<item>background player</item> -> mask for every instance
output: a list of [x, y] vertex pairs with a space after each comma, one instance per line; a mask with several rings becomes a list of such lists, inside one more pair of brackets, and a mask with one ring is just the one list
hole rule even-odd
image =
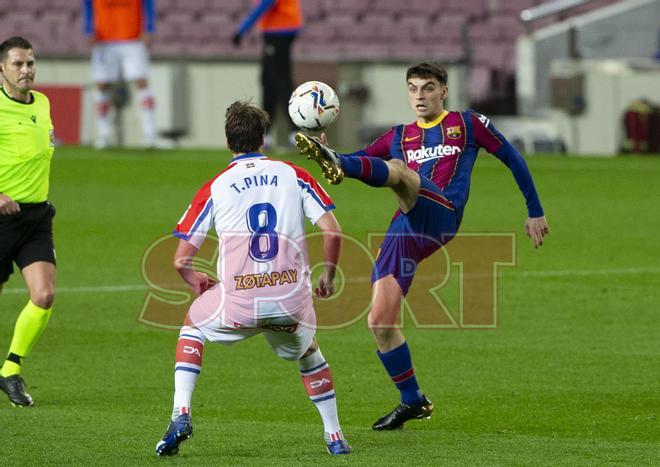
[[[180, 238], [174, 261], [175, 267], [189, 286], [200, 296], [192, 305], [180, 334], [176, 353], [174, 405], [171, 424], [156, 449], [158, 455], [177, 454], [179, 443], [193, 435], [190, 408], [192, 396], [201, 367], [205, 340], [230, 344], [262, 333], [277, 354], [286, 360], [297, 360], [306, 390], [322, 416], [328, 452], [332, 454], [348, 454], [351, 449], [344, 439], [338, 419], [332, 375], [315, 339], [315, 314], [313, 309], [309, 267], [304, 237], [305, 216], [323, 232], [325, 268], [315, 293], [321, 297], [328, 297], [334, 293], [334, 277], [341, 244], [340, 228], [332, 212], [333, 202], [306, 170], [287, 163], [268, 159], [259, 152], [269, 120], [265, 111], [245, 102], [236, 102], [227, 109], [225, 127], [228, 146], [233, 154], [233, 162], [200, 189], [176, 228], [175, 235]], [[208, 231], [214, 226], [220, 240], [217, 286], [207, 275], [192, 268], [193, 260]]]
[[[233, 37], [233, 42], [237, 47], [246, 33], [258, 22], [258, 27], [263, 36], [263, 49], [261, 59], [261, 76], [262, 106], [274, 122], [279, 108], [286, 116], [288, 103], [293, 90], [291, 52], [292, 45], [303, 25], [303, 18], [299, 0], [260, 0], [243, 20]], [[287, 117], [286, 121], [290, 131], [290, 144], [293, 144], [293, 137], [295, 133], [295, 128]], [[265, 137], [265, 146], [269, 148], [272, 144], [272, 136], [268, 133]]]
[[25, 390], [25, 383], [20, 375], [23, 359], [27, 357], [50, 319], [55, 293], [55, 257], [52, 233], [52, 221], [56, 210], [47, 200], [51, 159], [54, 151], [53, 134], [49, 100], [45, 95], [32, 90], [36, 71], [36, 62], [32, 44], [22, 37], [13, 37], [0, 44], [0, 71], [2, 75], [2, 91], [0, 95], [0, 292], [13, 271], [12, 263], [16, 263], [24, 278], [30, 298], [17, 319], [8, 355], [0, 371], [0, 387], [15, 406], [33, 406], [33, 399]]
[[399, 429], [408, 419], [429, 417], [434, 407], [421, 391], [417, 382], [408, 345], [396, 323], [400, 314], [402, 298], [408, 293], [417, 264], [451, 239], [458, 229], [468, 197], [471, 173], [479, 148], [483, 148], [501, 160], [511, 171], [527, 203], [528, 217], [525, 223], [526, 234], [532, 238], [534, 247], [540, 246], [549, 229], [531, 175], [522, 157], [496, 129], [488, 118], [475, 112], [445, 111], [443, 102], [447, 95], [447, 71], [438, 63], [420, 63], [409, 68], [406, 76], [409, 105], [417, 117], [416, 122], [395, 126], [364, 149], [347, 155], [339, 155], [324, 145], [325, 135], [319, 140], [299, 133], [296, 138], [301, 152], [319, 163], [330, 183], [340, 183], [344, 176], [355, 178], [375, 187], [391, 187], [400, 206], [391, 223], [378, 255], [372, 277], [372, 307], [369, 314], [369, 324], [377, 344], [379, 358], [401, 394], [401, 403], [392, 411], [374, 422], [373, 430]]
[[155, 13], [153, 0], [83, 0], [84, 33], [89, 36], [92, 47], [91, 62], [92, 78], [96, 86], [95, 96], [98, 136], [94, 146], [99, 150], [109, 147], [114, 131], [110, 112], [112, 104], [112, 85], [123, 80], [135, 83], [141, 123], [147, 147], [158, 147], [155, 117], [155, 100], [148, 82], [149, 59], [147, 46], [154, 31], [154, 23]]

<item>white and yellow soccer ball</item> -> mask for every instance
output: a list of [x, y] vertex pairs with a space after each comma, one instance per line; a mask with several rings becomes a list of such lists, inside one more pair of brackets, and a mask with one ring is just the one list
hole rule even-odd
[[289, 101], [288, 110], [290, 117], [295, 125], [300, 129], [316, 131], [322, 130], [332, 124], [340, 112], [340, 106], [338, 97], [335, 91], [328, 85], [319, 81], [308, 81], [297, 87], [293, 92]]

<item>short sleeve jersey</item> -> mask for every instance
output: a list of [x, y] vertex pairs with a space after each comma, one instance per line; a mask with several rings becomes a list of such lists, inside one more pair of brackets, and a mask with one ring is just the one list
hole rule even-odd
[[308, 260], [305, 239], [305, 218], [314, 223], [324, 214], [335, 207], [332, 200], [319, 184], [306, 170], [289, 163], [269, 159], [257, 152], [235, 157], [228, 167], [202, 186], [176, 227], [174, 235], [189, 242], [199, 248], [210, 230], [214, 228], [218, 236], [220, 247], [218, 258], [218, 277], [229, 294], [269, 293], [296, 284], [310, 290]]
[[45, 95], [36, 91], [30, 91], [34, 99], [28, 104], [13, 99], [5, 93], [4, 89], [0, 89], [0, 192], [7, 194], [16, 202], [27, 203], [36, 203], [46, 201], [48, 195], [49, 185], [50, 164], [54, 151], [54, 132], [50, 112], [50, 103]]

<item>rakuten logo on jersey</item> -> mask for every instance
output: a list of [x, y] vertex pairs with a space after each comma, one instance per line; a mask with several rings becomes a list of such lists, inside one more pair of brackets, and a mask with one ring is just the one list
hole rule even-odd
[[452, 155], [457, 155], [461, 153], [461, 148], [457, 146], [447, 145], [440, 144], [436, 146], [428, 148], [423, 146], [419, 149], [406, 151], [407, 161], [421, 163], [434, 159], [440, 158]]

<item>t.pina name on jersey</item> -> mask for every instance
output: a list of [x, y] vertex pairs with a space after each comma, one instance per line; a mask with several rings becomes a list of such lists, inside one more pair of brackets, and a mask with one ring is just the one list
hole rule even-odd
[[277, 175], [274, 176], [266, 174], [261, 175], [248, 177], [243, 177], [243, 184], [239, 186], [235, 182], [230, 185], [237, 193], [241, 193], [251, 188], [270, 185], [271, 186], [277, 186], [278, 182]]
[[297, 270], [293, 269], [285, 270], [266, 273], [243, 275], [234, 276], [236, 290], [248, 290], [256, 287], [259, 288], [296, 283], [297, 281]]

